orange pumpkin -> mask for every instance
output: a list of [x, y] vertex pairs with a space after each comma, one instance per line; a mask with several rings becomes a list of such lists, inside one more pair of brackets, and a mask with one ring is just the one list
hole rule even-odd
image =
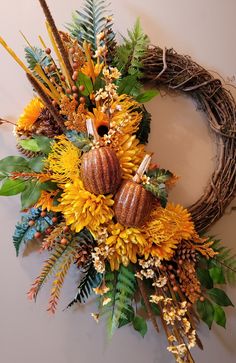
[[81, 177], [83, 182], [86, 189], [92, 193], [97, 195], [102, 194], [107, 194], [112, 193], [113, 195], [118, 188], [121, 182], [121, 170], [120, 166], [119, 161], [114, 150], [107, 146], [101, 147], [92, 149], [88, 152], [84, 154], [82, 158], [81, 169]]
[[139, 184], [133, 180], [127, 180], [122, 183], [115, 197], [115, 201], [114, 208], [115, 216], [118, 222], [123, 225], [129, 227], [140, 227], [145, 221], [149, 216], [151, 211], [154, 198], [153, 194], [148, 191], [140, 184]]

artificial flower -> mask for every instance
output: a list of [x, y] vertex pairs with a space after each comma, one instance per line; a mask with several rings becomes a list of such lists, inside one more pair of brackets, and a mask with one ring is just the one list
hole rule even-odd
[[127, 228], [118, 223], [114, 224], [111, 223], [108, 227], [108, 230], [110, 235], [105, 242], [109, 247], [114, 249], [114, 253], [109, 255], [108, 257], [112, 270], [118, 270], [121, 262], [124, 266], [128, 266], [129, 262], [136, 263], [137, 261], [137, 257], [143, 254], [144, 248], [146, 247], [147, 243], [143, 235], [139, 229], [135, 228]]
[[57, 205], [55, 205], [55, 197], [58, 193], [58, 190], [54, 191], [49, 191], [43, 190], [38, 201], [35, 206], [35, 208], [37, 208], [41, 207], [43, 209], [41, 210], [53, 211], [57, 211]]
[[66, 183], [75, 179], [78, 178], [79, 174], [80, 157], [81, 153], [79, 149], [63, 135], [57, 136], [57, 140], [52, 146], [51, 151], [48, 156], [47, 162], [47, 166], [51, 173], [52, 174], [51, 178], [52, 180], [61, 184]]
[[193, 222], [191, 220], [191, 216], [186, 209], [179, 205], [175, 205], [170, 203], [165, 207], [167, 208], [158, 207], [153, 210], [149, 220], [146, 223], [143, 228], [146, 238], [149, 242], [148, 249], [147, 247], [146, 253], [149, 254], [149, 253], [153, 256], [158, 256], [159, 258], [168, 260], [172, 257], [177, 246], [183, 239], [189, 240], [196, 235]]
[[111, 195], [103, 196], [105, 195], [95, 195], [85, 190], [82, 181], [77, 179], [72, 183], [67, 183], [64, 187], [64, 191], [61, 198], [59, 207], [65, 218], [67, 225], [71, 225], [71, 229], [79, 232], [85, 227], [86, 227], [93, 232], [102, 224], [110, 222], [113, 216], [113, 211], [111, 207], [114, 203]]
[[44, 107], [43, 103], [41, 101], [38, 97], [33, 98], [30, 102], [25, 108], [23, 112], [20, 116], [17, 122], [16, 131], [19, 132], [30, 131], [33, 125], [40, 115], [42, 110]]
[[130, 136], [132, 135], [127, 134], [123, 135], [123, 134], [117, 139], [119, 140], [118, 145], [117, 157], [118, 157], [122, 171], [122, 178], [124, 179], [128, 179], [132, 178], [132, 177], [137, 170], [145, 154], [145, 149], [143, 144], [140, 144], [138, 139], [137, 139], [135, 135]]

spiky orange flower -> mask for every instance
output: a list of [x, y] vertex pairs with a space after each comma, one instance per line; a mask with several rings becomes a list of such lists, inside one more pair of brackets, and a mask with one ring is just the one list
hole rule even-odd
[[110, 264], [112, 270], [118, 270], [121, 263], [127, 267], [130, 262], [137, 263], [137, 257], [143, 255], [145, 247], [147, 247], [147, 242], [144, 237], [140, 230], [136, 228], [127, 228], [118, 223], [114, 224], [111, 223], [108, 227], [108, 232], [110, 236], [107, 238], [105, 243], [112, 249], [115, 251], [108, 256]]
[[48, 156], [47, 163], [47, 167], [51, 173], [51, 179], [61, 184], [66, 183], [73, 180], [79, 176], [79, 171], [80, 159], [81, 151], [63, 135], [57, 136], [57, 141], [53, 145], [51, 151]]
[[57, 207], [55, 204], [55, 197], [58, 193], [58, 190], [54, 191], [43, 191], [42, 190], [41, 195], [36, 205], [34, 206], [37, 208], [41, 207], [43, 209], [41, 210], [53, 211], [57, 211]]
[[25, 108], [23, 112], [20, 116], [17, 122], [17, 125], [16, 130], [19, 132], [26, 131], [30, 131], [32, 126], [38, 118], [44, 106], [40, 99], [36, 97], [37, 98], [32, 99], [28, 105]]
[[111, 127], [115, 129], [118, 127], [123, 134], [128, 134], [132, 135], [137, 131], [140, 123], [142, 119], [142, 112], [137, 111], [140, 105], [131, 97], [125, 94], [123, 94], [118, 97], [116, 101], [113, 102], [111, 106], [112, 118], [111, 123]]
[[193, 238], [196, 234], [193, 222], [191, 220], [191, 216], [186, 209], [179, 205], [175, 205], [170, 203], [165, 207], [167, 208], [158, 207], [154, 209], [149, 220], [143, 228], [144, 233], [149, 243], [149, 245], [145, 252], [146, 256], [150, 254], [159, 258], [168, 260], [174, 255], [174, 251], [177, 246], [183, 239], [187, 240]]
[[144, 145], [140, 144], [138, 139], [137, 139], [135, 135], [130, 136], [129, 134], [124, 134], [126, 135], [120, 135], [120, 137], [118, 137], [118, 147], [117, 156], [120, 162], [120, 165], [123, 173], [122, 178], [125, 179], [130, 179], [134, 174], [138, 168], [145, 154], [145, 150]]
[[114, 203], [111, 195], [106, 196], [102, 195], [97, 196], [85, 190], [82, 181], [77, 179], [72, 183], [67, 183], [64, 188], [64, 192], [61, 199], [58, 210], [62, 212], [64, 215], [67, 225], [71, 225], [71, 229], [80, 232], [85, 226], [92, 231], [94, 231], [102, 224], [110, 222], [113, 216], [113, 211], [111, 207]]

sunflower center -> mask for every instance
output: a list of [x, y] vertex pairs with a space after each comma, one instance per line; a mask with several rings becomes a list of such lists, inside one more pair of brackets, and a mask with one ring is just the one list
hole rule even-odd
[[103, 137], [104, 135], [108, 133], [109, 130], [107, 126], [105, 125], [100, 125], [97, 129], [97, 131], [99, 135], [99, 136]]

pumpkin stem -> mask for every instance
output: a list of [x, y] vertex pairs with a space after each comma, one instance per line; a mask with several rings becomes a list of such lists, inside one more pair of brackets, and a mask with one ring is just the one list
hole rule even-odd
[[143, 175], [147, 170], [151, 161], [151, 155], [147, 154], [146, 154], [143, 159], [133, 178], [133, 181], [139, 183], [141, 182], [141, 179]]
[[91, 119], [87, 119], [86, 122], [87, 131], [88, 135], [92, 135], [94, 138], [95, 142], [99, 142], [100, 137], [99, 136], [97, 131], [93, 120]]

